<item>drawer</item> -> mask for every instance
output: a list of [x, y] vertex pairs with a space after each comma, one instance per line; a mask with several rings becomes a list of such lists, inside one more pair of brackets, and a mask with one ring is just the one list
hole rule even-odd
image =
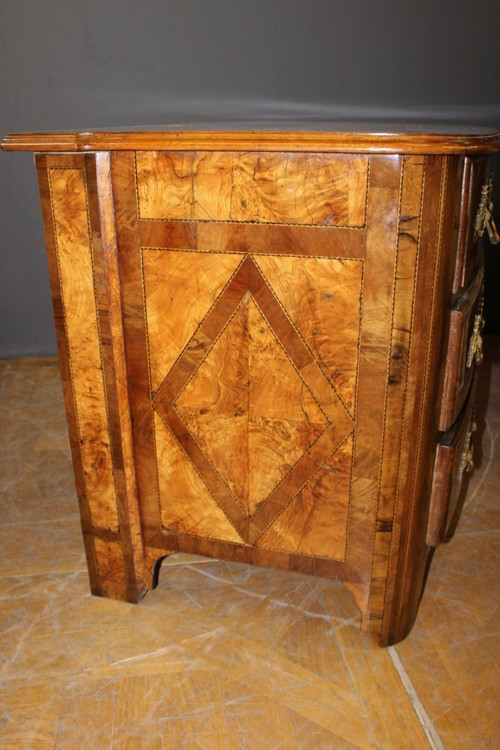
[[482, 362], [482, 342], [481, 333], [484, 322], [482, 315], [483, 300], [482, 293], [484, 271], [482, 257], [477, 273], [450, 313], [448, 342], [446, 352], [446, 361], [439, 424], [439, 429], [444, 432], [450, 429], [455, 422], [462, 408], [470, 388], [475, 365]]
[[458, 239], [457, 258], [453, 288], [453, 294], [458, 293], [469, 284], [477, 264], [480, 250], [479, 234], [476, 228], [476, 221], [481, 202], [482, 188], [488, 184], [489, 161], [487, 155], [477, 157], [466, 157], [464, 161], [460, 213], [460, 226]]
[[450, 534], [450, 527], [455, 514], [465, 473], [473, 469], [473, 436], [476, 429], [474, 410], [476, 383], [475, 377], [470, 396], [457, 423], [447, 432], [443, 435], [437, 447], [433, 476], [426, 542], [428, 546], [436, 546], [447, 539]]

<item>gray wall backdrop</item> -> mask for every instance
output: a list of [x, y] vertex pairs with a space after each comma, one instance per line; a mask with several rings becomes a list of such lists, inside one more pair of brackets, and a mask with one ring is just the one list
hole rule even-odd
[[[231, 119], [375, 117], [413, 117], [482, 122], [500, 127], [500, 56], [498, 44], [500, 0], [397, 0], [0, 0], [0, 128], [2, 132], [68, 129]], [[55, 340], [36, 179], [31, 154], [0, 154], [1, 263], [0, 268], [0, 357], [55, 354]], [[489, 249], [488, 275], [490, 330], [500, 330], [498, 301], [499, 250]], [[494, 157], [496, 171], [500, 177], [500, 158]]]

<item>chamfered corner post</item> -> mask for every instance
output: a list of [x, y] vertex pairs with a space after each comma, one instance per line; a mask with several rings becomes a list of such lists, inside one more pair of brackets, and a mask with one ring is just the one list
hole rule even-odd
[[36, 154], [35, 161], [38, 174], [60, 365], [70, 444], [92, 594], [134, 602], [139, 601], [147, 591], [146, 570], [139, 515], [126, 374], [109, 152], [85, 154]]

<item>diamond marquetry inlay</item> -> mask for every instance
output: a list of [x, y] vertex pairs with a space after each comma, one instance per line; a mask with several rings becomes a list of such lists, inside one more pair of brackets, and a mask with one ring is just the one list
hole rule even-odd
[[316, 474], [352, 431], [353, 421], [338, 395], [277, 299], [263, 274], [251, 257], [247, 256], [200, 324], [153, 397], [154, 407], [205, 484], [215, 501], [244, 540], [253, 544]]
[[260, 504], [297, 462], [326, 427], [328, 420], [315, 401], [310, 391], [284, 351], [252, 296], [248, 291], [233, 316], [175, 403], [176, 409], [208, 458], [216, 468], [247, 515], [251, 516]]

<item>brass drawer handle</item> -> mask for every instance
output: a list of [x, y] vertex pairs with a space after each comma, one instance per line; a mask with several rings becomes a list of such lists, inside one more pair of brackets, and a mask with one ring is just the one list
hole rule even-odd
[[478, 311], [474, 318], [473, 330], [470, 339], [466, 363], [466, 367], [470, 368], [474, 361], [477, 365], [481, 365], [483, 361], [483, 341], [481, 333], [485, 324], [485, 320], [483, 316], [484, 304], [484, 296], [481, 296]]
[[485, 229], [487, 230], [491, 244], [500, 244], [500, 238], [494, 221], [493, 214], [494, 206], [491, 198], [493, 187], [493, 176], [491, 175], [487, 183], [482, 187], [480, 203], [476, 217], [475, 228], [475, 237], [483, 237]]
[[474, 466], [473, 453], [473, 447], [472, 440], [473, 434], [477, 429], [477, 424], [473, 415], [469, 429], [467, 433], [458, 469], [457, 476], [458, 481], [461, 481], [465, 472], [469, 472], [473, 470]]
[[470, 368], [474, 361], [477, 365], [481, 365], [483, 361], [483, 341], [481, 332], [484, 327], [485, 321], [480, 311], [479, 313], [475, 315], [473, 331], [470, 340], [466, 364], [467, 368]]

